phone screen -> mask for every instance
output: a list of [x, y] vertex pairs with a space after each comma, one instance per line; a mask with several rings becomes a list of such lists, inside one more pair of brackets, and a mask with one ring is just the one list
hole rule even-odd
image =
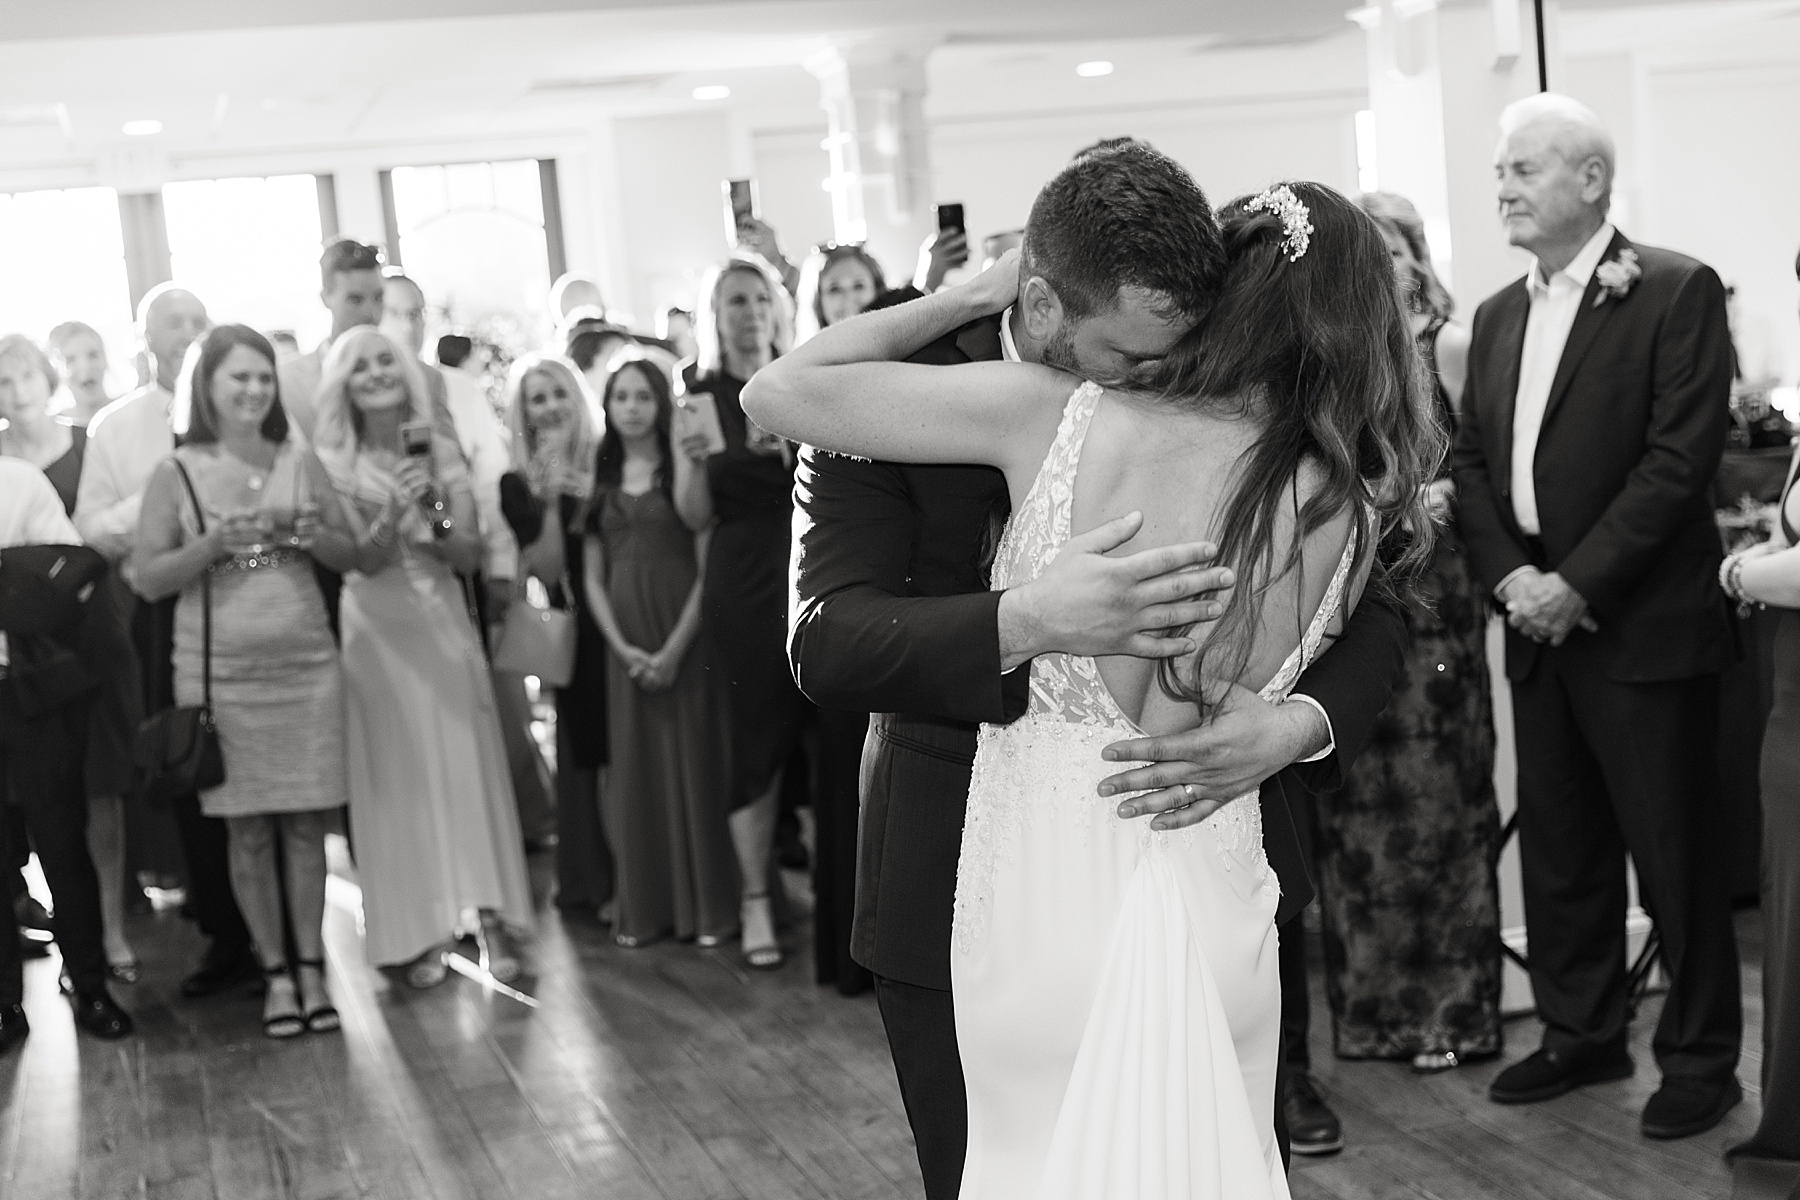
[[416, 421], [403, 424], [399, 431], [403, 453], [408, 457], [419, 458], [429, 458], [432, 452], [433, 429], [429, 422]]
[[747, 179], [723, 180], [722, 187], [724, 198], [724, 213], [727, 229], [728, 241], [735, 246], [737, 242], [738, 231], [746, 221], [756, 218], [760, 213], [754, 181]]
[[961, 202], [939, 204], [935, 206], [938, 228], [943, 231], [963, 231], [966, 227], [964, 221], [964, 207]]

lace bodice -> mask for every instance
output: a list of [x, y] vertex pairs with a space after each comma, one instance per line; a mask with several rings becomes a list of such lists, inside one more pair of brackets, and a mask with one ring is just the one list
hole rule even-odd
[[[1113, 820], [1114, 799], [1100, 799], [1084, 776], [1101, 765], [1100, 752], [1107, 743], [1144, 733], [1116, 704], [1091, 657], [1051, 653], [1037, 656], [1030, 665], [1030, 699], [1025, 716], [1008, 726], [985, 725], [980, 732], [959, 869], [955, 920], [958, 944], [966, 950], [980, 930], [994, 863], [1004, 851], [1011, 830], [1043, 810], [1064, 809], [1079, 829], [1090, 829], [1098, 817]], [[991, 584], [997, 591], [1036, 579], [1070, 539], [1073, 489], [1084, 441], [1103, 389], [1090, 381], [1071, 394], [1053, 443], [1025, 499], [1013, 513], [997, 548]], [[1144, 845], [1173, 837], [1190, 846], [1198, 830], [1206, 830], [1226, 852], [1254, 862], [1274, 883], [1263, 856], [1260, 806], [1255, 791], [1232, 800], [1200, 826], [1168, 834], [1151, 831], [1147, 820], [1138, 824]], [[1271, 703], [1283, 699], [1316, 656], [1332, 617], [1341, 604], [1357, 548], [1351, 537], [1320, 606], [1300, 642], [1259, 694]], [[1108, 763], [1102, 773], [1120, 770], [1124, 764]]]

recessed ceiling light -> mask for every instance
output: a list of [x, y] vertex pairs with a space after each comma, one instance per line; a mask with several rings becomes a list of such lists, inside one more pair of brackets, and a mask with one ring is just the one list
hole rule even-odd
[[128, 136], [150, 136], [160, 133], [164, 127], [159, 120], [151, 119], [141, 119], [126, 122], [122, 127], [122, 132]]
[[710, 101], [726, 99], [731, 95], [731, 90], [728, 86], [720, 84], [704, 85], [693, 89], [692, 95], [695, 100], [704, 101]]
[[1098, 60], [1078, 64], [1075, 70], [1079, 76], [1092, 78], [1113, 74], [1114, 66], [1110, 61]]

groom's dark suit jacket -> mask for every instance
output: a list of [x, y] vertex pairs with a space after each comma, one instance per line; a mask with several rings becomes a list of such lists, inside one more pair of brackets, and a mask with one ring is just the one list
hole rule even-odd
[[[948, 991], [954, 885], [978, 723], [1009, 723], [1026, 711], [1029, 667], [1001, 674], [997, 628], [998, 592], [989, 591], [984, 564], [994, 531], [992, 520], [1008, 511], [1007, 486], [1002, 472], [987, 466], [894, 464], [841, 457], [807, 448], [797, 475], [790, 657], [800, 688], [821, 706], [873, 712], [862, 764], [859, 863], [852, 956], [881, 977]], [[1340, 641], [1303, 678], [1298, 689], [1320, 702], [1331, 717], [1338, 752], [1316, 764], [1297, 764], [1266, 782], [1261, 794], [1266, 852], [1282, 883], [1281, 920], [1297, 912], [1313, 894], [1288, 804], [1296, 789], [1325, 790], [1338, 784], [1342, 766], [1361, 748], [1402, 670], [1407, 637], [1401, 615], [1371, 598], [1357, 609]], [[911, 361], [940, 365], [1001, 359], [998, 317], [973, 323], [922, 350]]]

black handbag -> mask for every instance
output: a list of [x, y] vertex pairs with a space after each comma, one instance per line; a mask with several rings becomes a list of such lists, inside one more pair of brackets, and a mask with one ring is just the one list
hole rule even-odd
[[[203, 604], [203, 703], [198, 706], [175, 706], [152, 715], [140, 724], [134, 741], [133, 758], [138, 777], [137, 795], [146, 802], [165, 806], [179, 797], [219, 786], [227, 777], [213, 716], [210, 685], [212, 628], [211, 621], [210, 567], [201, 576]], [[203, 511], [185, 467], [177, 458], [173, 462], [194, 507], [199, 533], [206, 533]]]

